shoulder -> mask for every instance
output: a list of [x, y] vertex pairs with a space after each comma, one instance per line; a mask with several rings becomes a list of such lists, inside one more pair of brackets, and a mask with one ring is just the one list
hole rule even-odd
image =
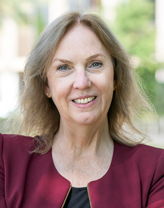
[[132, 171], [133, 177], [137, 178], [138, 176], [140, 184], [142, 188], [143, 194], [143, 198], [147, 199], [147, 205], [151, 207], [161, 207], [161, 204], [164, 204], [164, 198], [163, 200], [164, 192], [164, 149], [157, 148], [141, 144], [133, 147], [128, 147], [131, 157], [131, 164]]
[[164, 161], [164, 149], [157, 148], [150, 146], [142, 144], [137, 145], [133, 146], [129, 146], [121, 144], [116, 143], [116, 153], [117, 161], [119, 164], [121, 159], [121, 163], [122, 163], [131, 169], [135, 170], [141, 175], [144, 177], [149, 176], [155, 179], [155, 176], [157, 176], [157, 178], [164, 177], [164, 167], [163, 169]]
[[126, 157], [131, 157], [131, 158], [144, 161], [145, 160], [151, 160], [152, 162], [157, 160], [161, 157], [164, 156], [164, 149], [154, 147], [143, 144], [136, 145], [134, 146], [130, 146], [122, 144], [116, 143], [117, 148], [116, 148], [120, 153]]
[[5, 134], [0, 134], [0, 179], [1, 177], [3, 178], [5, 174], [6, 180], [9, 176], [14, 175], [19, 175], [19, 170], [22, 174], [22, 170], [27, 170], [28, 164], [29, 166], [31, 160], [34, 156], [35, 155], [30, 152], [33, 150], [34, 143], [33, 140], [35, 140], [31, 137], [19, 135], [15, 135], [9, 134], [11, 135]]
[[0, 150], [1, 154], [7, 155], [6, 154], [11, 156], [13, 154], [17, 154], [17, 155], [22, 153], [26, 154], [25, 153], [29, 154], [29, 152], [33, 150], [34, 144], [34, 138], [26, 136], [21, 135], [7, 134], [0, 134]]
[[30, 141], [31, 140], [32, 142], [33, 138], [33, 137], [21, 135], [11, 134], [1, 134], [0, 132], [0, 140], [2, 141], [3, 139], [3, 141], [8, 143], [9, 142], [17, 142], [19, 139], [20, 142], [24, 140], [25, 141]]

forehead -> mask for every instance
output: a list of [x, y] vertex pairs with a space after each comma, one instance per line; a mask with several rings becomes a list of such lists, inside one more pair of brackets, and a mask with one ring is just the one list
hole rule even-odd
[[56, 56], [60, 54], [64, 54], [69, 52], [69, 54], [74, 54], [78, 53], [78, 54], [82, 52], [82, 53], [91, 54], [96, 52], [97, 53], [101, 51], [102, 51], [109, 54], [104, 46], [98, 37], [93, 31], [92, 29], [91, 29], [87, 26], [80, 24], [78, 24], [73, 27], [69, 29], [61, 40], [56, 50], [55, 55]]

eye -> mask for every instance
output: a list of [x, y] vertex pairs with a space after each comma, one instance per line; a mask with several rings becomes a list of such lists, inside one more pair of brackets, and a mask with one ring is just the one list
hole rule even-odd
[[90, 68], [100, 68], [103, 64], [101, 62], [95, 61], [97, 62], [93, 62], [87, 67]]
[[60, 65], [62, 66], [58, 66], [57, 69], [58, 70], [63, 71], [70, 70], [70, 67], [67, 65]]

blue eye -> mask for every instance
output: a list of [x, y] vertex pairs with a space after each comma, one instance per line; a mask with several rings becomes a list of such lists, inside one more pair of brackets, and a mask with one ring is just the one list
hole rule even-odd
[[103, 64], [100, 62], [96, 62], [98, 61], [91, 63], [89, 66], [89, 68], [100, 68]]
[[66, 70], [71, 69], [66, 65], [62, 65], [58, 67], [57, 70], [65, 71]]

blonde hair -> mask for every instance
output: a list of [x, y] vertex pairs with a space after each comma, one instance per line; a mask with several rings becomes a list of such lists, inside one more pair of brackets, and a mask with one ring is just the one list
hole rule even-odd
[[[108, 112], [109, 132], [111, 137], [116, 141], [127, 144], [137, 144], [136, 140], [131, 137], [135, 132], [136, 137], [144, 138], [144, 134], [137, 130], [132, 121], [132, 118], [139, 115], [139, 108], [141, 105], [150, 110], [151, 108], [145, 97], [137, 85], [134, 76], [130, 61], [129, 56], [105, 23], [97, 16], [92, 14], [81, 14], [77, 12], [69, 12], [61, 16], [51, 23], [43, 33], [37, 42], [28, 58], [25, 68], [25, 77], [24, 75], [25, 84], [21, 98], [21, 110], [23, 117], [21, 128], [21, 131], [30, 136], [39, 135], [34, 137], [37, 142], [36, 147], [34, 151], [40, 153], [46, 153], [52, 146], [53, 139], [59, 128], [60, 116], [56, 107], [52, 100], [45, 95], [45, 86], [47, 82], [46, 73], [52, 62], [56, 50], [61, 40], [69, 29], [77, 24], [82, 24], [90, 28], [99, 38], [108, 51], [112, 58], [114, 69], [115, 89], [111, 105]], [[130, 134], [130, 132], [134, 133]]]

